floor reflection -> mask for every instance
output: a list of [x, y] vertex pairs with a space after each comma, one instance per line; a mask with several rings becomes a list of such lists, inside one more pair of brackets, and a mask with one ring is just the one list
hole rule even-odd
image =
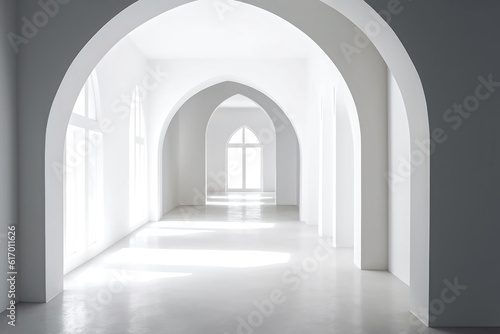
[[234, 192], [230, 193], [216, 193], [208, 194], [207, 199], [207, 206], [233, 206], [237, 207], [246, 206], [251, 206], [276, 205], [276, 193], [246, 192]]
[[[493, 329], [430, 329], [417, 325], [408, 311], [409, 288], [388, 272], [361, 271], [353, 265], [353, 252], [347, 248], [317, 252], [318, 247], [326, 247], [317, 238], [317, 227], [300, 223], [296, 207], [250, 205], [243, 206], [179, 207], [165, 216], [161, 221], [147, 224], [106, 251], [66, 276], [64, 292], [45, 304], [18, 304], [19, 320], [15, 329], [8, 327], [7, 322], [0, 322], [0, 333], [75, 334], [145, 333], [200, 334], [238, 333], [239, 321], [257, 313], [276, 291], [281, 291], [286, 301], [273, 309], [259, 327], [249, 328], [255, 333], [265, 334], [288, 333], [359, 333], [363, 334], [498, 333]], [[317, 254], [330, 256], [320, 262], [317, 258]]]

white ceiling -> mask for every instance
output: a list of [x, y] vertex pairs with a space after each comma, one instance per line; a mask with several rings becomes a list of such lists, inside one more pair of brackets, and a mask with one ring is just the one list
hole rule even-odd
[[231, 97], [223, 102], [218, 108], [262, 108], [257, 103], [250, 99], [242, 95], [238, 94]]
[[[319, 48], [305, 34], [287, 22], [275, 15], [256, 7], [247, 4], [241, 3], [234, 7], [227, 1], [199, 0], [169, 11], [151, 20], [130, 33], [129, 37], [145, 55], [148, 59], [198, 58], [304, 58], [309, 56], [314, 48]], [[216, 5], [222, 6], [217, 9]]]

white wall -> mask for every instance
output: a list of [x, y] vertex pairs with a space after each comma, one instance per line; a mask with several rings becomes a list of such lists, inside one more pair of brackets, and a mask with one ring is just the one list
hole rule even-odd
[[[16, 63], [15, 54], [9, 43], [7, 38], [2, 38], [0, 45], [0, 150], [0, 185], [0, 211], [1, 215], [0, 222], [0, 270], [3, 276], [9, 271], [7, 267], [7, 240], [8, 226], [17, 225], [17, 190], [16, 186], [17, 176], [17, 166], [16, 141], [16, 84], [15, 75]], [[6, 37], [9, 32], [16, 32], [16, 8], [17, 2], [13, 0], [0, 1], [0, 36]], [[6, 279], [0, 279], [0, 312], [4, 310], [8, 304], [8, 287]]]
[[404, 161], [410, 161], [409, 146], [410, 148], [408, 121], [404, 113], [405, 107], [402, 95], [392, 73], [388, 72], [389, 121], [389, 175], [388, 173], [389, 187], [389, 271], [408, 285], [410, 284], [410, 218], [408, 214], [410, 211], [410, 177], [399, 177], [406, 174], [409, 176], [409, 171], [400, 170], [402, 166], [405, 166]]
[[227, 177], [225, 183], [218, 182], [218, 175], [227, 175], [226, 160], [226, 151], [227, 143], [230, 137], [236, 130], [242, 126], [247, 126], [256, 134], [263, 146], [263, 192], [276, 192], [276, 132], [272, 121], [267, 113], [261, 108], [234, 108], [220, 107], [215, 110], [210, 119], [207, 128], [206, 134], [207, 184], [211, 186], [206, 189], [208, 194], [225, 192], [227, 188]]
[[[99, 85], [101, 105], [101, 124], [107, 124], [100, 127], [104, 132], [103, 151], [103, 175], [104, 209], [102, 222], [99, 227], [97, 244], [76, 256], [65, 258], [65, 274], [100, 253], [135, 229], [140, 226], [130, 223], [129, 210], [129, 196], [130, 192], [129, 175], [129, 145], [130, 119], [127, 114], [130, 109], [130, 101], [135, 85], [141, 85], [143, 79], [147, 74], [147, 60], [129, 39], [125, 38], [112, 49], [102, 60], [96, 68]], [[147, 99], [144, 99], [144, 105], [147, 109]]]
[[356, 156], [360, 154], [360, 146], [356, 147], [356, 142], [359, 146], [359, 140], [355, 141], [355, 137], [360, 135], [354, 133], [352, 124], [353, 120], [349, 118], [348, 103], [342, 95], [338, 93], [336, 103], [337, 116], [336, 133], [336, 151], [337, 155], [336, 168], [337, 175], [336, 218], [336, 227], [335, 236], [333, 242], [335, 247], [344, 248], [350, 248], [354, 247], [354, 232], [355, 226], [359, 226], [360, 222], [359, 208], [360, 204], [359, 187], [357, 188], [355, 179], [360, 179], [360, 164], [357, 163]]
[[179, 186], [179, 118], [177, 114], [172, 120], [167, 131], [163, 148], [162, 158], [163, 160], [162, 167], [163, 165], [162, 174], [162, 202], [163, 214], [165, 214], [179, 205], [179, 198], [178, 196]]
[[312, 225], [318, 225], [319, 234], [324, 237], [331, 238], [335, 235], [336, 216], [335, 218], [336, 204], [335, 200], [336, 192], [336, 182], [335, 163], [336, 159], [335, 144], [336, 140], [335, 133], [335, 88], [343, 84], [342, 79], [338, 76], [332, 75], [335, 71], [334, 65], [330, 62], [325, 60], [321, 53], [317, 52], [309, 59], [308, 68], [308, 116], [307, 120], [308, 142], [308, 149], [304, 154], [304, 161], [313, 162], [302, 165], [311, 176], [309, 181], [304, 186], [303, 198], [309, 198], [311, 201], [308, 223]]
[[[360, 155], [361, 141], [356, 106], [350, 91], [345, 82], [337, 76], [327, 75], [334, 72], [333, 65], [324, 61], [319, 53], [310, 59], [309, 70], [309, 96], [310, 109], [317, 109], [321, 111], [317, 118], [311, 117], [308, 121], [310, 141], [309, 159], [321, 161], [317, 166], [313, 165], [305, 168], [314, 168], [313, 173], [317, 171], [318, 176], [307, 184], [307, 197], [313, 197], [317, 200], [316, 211], [310, 214], [312, 224], [317, 222], [320, 235], [330, 239], [335, 247], [346, 248], [354, 247], [355, 226], [361, 224], [361, 191], [360, 187], [361, 171]], [[361, 247], [361, 243], [357, 242], [357, 254]], [[382, 92], [385, 89], [382, 84]]]

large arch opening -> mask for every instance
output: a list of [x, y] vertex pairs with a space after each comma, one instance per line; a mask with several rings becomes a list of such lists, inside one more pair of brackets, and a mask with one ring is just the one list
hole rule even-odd
[[[65, 125], [69, 118], [68, 112], [88, 74], [111, 45], [133, 28], [150, 18], [171, 8], [171, 4], [153, 4], [146, 1], [139, 1], [120, 14], [95, 36], [76, 58], [72, 65], [68, 70], [53, 103], [47, 128], [45, 161], [46, 165], [45, 191], [46, 215], [46, 244], [51, 246], [44, 250], [45, 258], [43, 269], [37, 266], [32, 266], [44, 272], [45, 279], [41, 281], [42, 286], [26, 289], [24, 300], [36, 300], [38, 296], [43, 295], [42, 299], [47, 300], [61, 291], [62, 277], [61, 240], [57, 240], [62, 233], [62, 187], [52, 172], [53, 161], [62, 161]], [[420, 152], [417, 148], [417, 139], [424, 140], [429, 139], [425, 100], [418, 76], [406, 52], [389, 27], [379, 22], [385, 29], [380, 35], [370, 38], [380, 54], [387, 64], [399, 86], [409, 122], [410, 141], [410, 150]], [[428, 201], [429, 174], [428, 161], [407, 176], [411, 181], [411, 192], [410, 215], [412, 238], [411, 243], [412, 247], [411, 272], [412, 310], [418, 313], [418, 307], [427, 307], [428, 283]], [[291, 10], [280, 12], [280, 8], [275, 8], [270, 4], [251, 3], [279, 15], [301, 29], [313, 38], [334, 61], [343, 75], [353, 94], [359, 114], [361, 129], [362, 162], [377, 160], [372, 154], [379, 152], [370, 145], [371, 136], [377, 136], [378, 132], [373, 130], [373, 126], [366, 114], [367, 106], [358, 99], [363, 89], [355, 84], [356, 74], [331, 41], [322, 40], [320, 33], [313, 28], [318, 26], [303, 18], [304, 12], [299, 3]], [[360, 240], [361, 246], [360, 266], [366, 269], [380, 269], [387, 266], [387, 243], [382, 235], [375, 244], [365, 240], [366, 236], [384, 232], [374, 231], [362, 220], [371, 213], [370, 193], [380, 187], [380, 174], [385, 174], [384, 170], [375, 170], [378, 177], [371, 174], [375, 171], [363, 167], [362, 172], [361, 213]], [[326, 17], [332, 16], [344, 22], [348, 21], [346, 17], [357, 26], [363, 28], [372, 21], [370, 8], [362, 1], [356, 4], [343, 4], [331, 1], [328, 5], [337, 9], [325, 12]], [[348, 32], [347, 36], [338, 36], [340, 40], [349, 40], [355, 36]], [[375, 210], [375, 214], [383, 219], [385, 213]], [[426, 315], [418, 314], [426, 322]], [[358, 66], [356, 70], [364, 70]]]
[[[294, 128], [287, 116], [273, 100], [259, 91], [246, 85], [234, 82], [221, 82], [200, 91], [194, 95], [182, 106], [178, 110], [172, 121], [177, 130], [172, 129], [170, 123], [163, 139], [163, 143], [161, 164], [158, 169], [162, 180], [163, 190], [161, 194], [163, 208], [161, 216], [178, 205], [204, 205], [206, 201], [206, 195], [210, 191], [204, 192], [205, 185], [216, 192], [220, 192], [226, 185], [226, 176], [214, 171], [206, 173], [204, 180], [200, 178], [196, 185], [184, 186], [187, 193], [187, 202], [181, 202], [177, 200], [171, 201], [175, 196], [167, 184], [175, 184], [177, 179], [184, 179], [175, 177], [176, 173], [172, 174], [166, 166], [167, 162], [166, 156], [170, 156], [171, 161], [177, 158], [176, 151], [169, 147], [166, 140], [169, 136], [168, 131], [180, 131], [177, 117], [181, 114], [187, 119], [193, 119], [203, 123], [198, 131], [208, 129], [216, 109], [233, 96], [242, 94], [263, 109], [275, 132], [275, 139], [266, 130], [260, 133], [263, 141], [272, 140], [276, 148], [275, 152], [276, 164], [275, 176], [271, 175], [271, 179], [268, 183], [270, 187], [274, 188], [277, 194], [276, 205], [298, 205], [299, 201], [300, 177], [300, 155], [299, 142]], [[196, 161], [198, 166], [204, 163], [200, 158], [204, 153], [199, 152], [189, 156], [189, 161]], [[191, 127], [193, 123], [187, 123], [191, 125], [184, 125], [181, 131], [193, 133], [193, 130], [188, 130], [187, 126]], [[209, 140], [202, 142], [198, 146], [205, 148]], [[201, 106], [194, 109], [190, 106]], [[205, 113], [209, 113], [205, 116], [200, 116]], [[176, 140], [171, 138], [171, 142]], [[275, 186], [270, 185], [275, 182]]]

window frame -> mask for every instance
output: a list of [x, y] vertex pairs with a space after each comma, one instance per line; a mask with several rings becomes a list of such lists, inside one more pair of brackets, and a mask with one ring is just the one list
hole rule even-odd
[[[103, 183], [104, 163], [103, 144], [104, 136], [99, 125], [101, 114], [100, 92], [97, 74], [94, 70], [85, 83], [79, 95], [84, 94], [84, 116], [76, 113], [74, 108], [68, 124], [64, 149], [64, 163], [63, 190], [64, 200], [63, 210], [64, 224], [63, 228], [64, 238], [64, 261], [73, 260], [99, 243], [99, 231], [103, 216]], [[83, 159], [83, 177], [84, 186], [83, 203], [79, 203], [82, 207], [74, 209], [78, 212], [84, 212], [83, 222], [76, 220], [73, 227], [77, 234], [86, 236], [80, 240], [72, 240], [77, 243], [70, 250], [67, 238], [68, 224], [72, 223], [68, 220], [68, 181], [68, 173], [82, 172], [78, 170], [79, 162], [75, 167], [71, 167], [68, 162], [68, 143], [67, 138], [69, 133], [79, 134], [75, 140], [75, 147], [71, 147], [77, 157]], [[94, 169], [93, 185], [90, 184], [90, 177], [91, 169]], [[91, 133], [97, 133], [100, 140], [93, 140]], [[79, 141], [84, 143], [83, 153], [77, 148], [80, 147]], [[95, 118], [88, 117], [92, 107]], [[76, 192], [75, 198], [82, 198]], [[92, 156], [92, 160], [88, 157]]]
[[[261, 141], [257, 135], [250, 127], [243, 125], [237, 129], [230, 135], [228, 140], [226, 144], [225, 152], [226, 162], [225, 160], [226, 180], [226, 193], [233, 192], [263, 192], [264, 186], [264, 146]], [[260, 148], [260, 188], [246, 188], [247, 178], [247, 155], [246, 153], [249, 148]], [[242, 188], [231, 188], [229, 185], [229, 148], [242, 148], [242, 167], [241, 165], [242, 173]], [[231, 143], [232, 138], [241, 130], [243, 130], [243, 143]], [[246, 133], [247, 131], [251, 132], [257, 139], [259, 143], [246, 143]]]

